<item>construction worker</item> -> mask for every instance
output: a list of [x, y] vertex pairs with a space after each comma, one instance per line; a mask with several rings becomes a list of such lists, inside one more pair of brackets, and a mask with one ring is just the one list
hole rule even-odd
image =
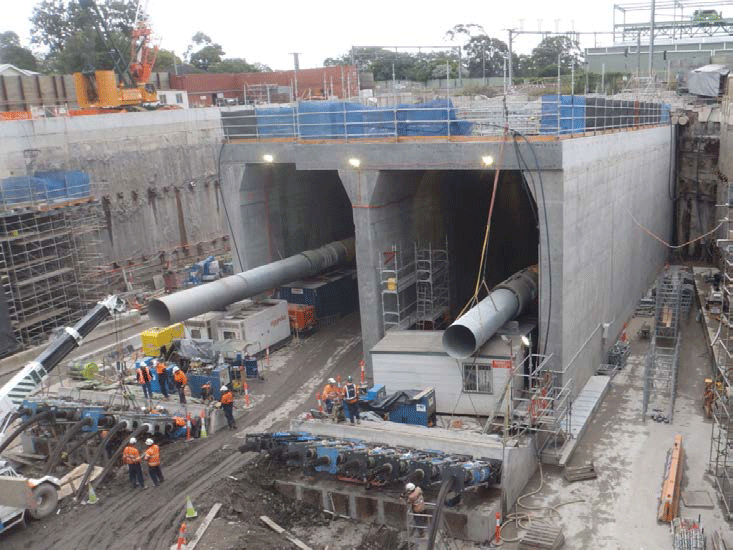
[[173, 367], [173, 372], [174, 382], [177, 388], [179, 395], [179, 400], [181, 404], [186, 404], [185, 389], [186, 384], [187, 386], [187, 378], [185, 374], [178, 366]]
[[130, 482], [132, 483], [133, 489], [137, 487], [138, 483], [141, 488], [145, 488], [141, 464], [141, 456], [136, 446], [137, 440], [133, 436], [123, 450], [123, 463], [128, 464]]
[[426, 508], [422, 489], [413, 483], [410, 482], [405, 485], [405, 492], [408, 504], [411, 506], [411, 510], [414, 515], [413, 517], [415, 526], [419, 527], [427, 525], [427, 517], [424, 516]]
[[322, 394], [322, 399], [323, 399], [327, 415], [332, 413], [334, 403], [339, 399], [340, 395], [340, 390], [338, 387], [334, 378], [329, 378], [326, 385], [324, 387]]
[[221, 393], [220, 402], [223, 410], [229, 427], [231, 429], [236, 429], [237, 427], [233, 415], [233, 402], [234, 400], [232, 391], [225, 385], [220, 388]]
[[136, 367], [137, 379], [138, 383], [141, 385], [143, 392], [145, 398], [148, 399], [152, 398], [151, 384], [152, 376], [149, 368], [147, 364], [142, 361], [138, 362]]
[[351, 424], [354, 424], [355, 419], [357, 424], [360, 424], [358, 401], [358, 391], [356, 386], [353, 382], [352, 376], [348, 376], [347, 381], [343, 388], [345, 407], [345, 413]]
[[169, 399], [168, 386], [168, 377], [165, 363], [162, 358], [157, 361], [156, 366], [156, 370], [161, 393], [165, 399]]
[[160, 467], [160, 451], [158, 445], [149, 437], [145, 442], [148, 447], [143, 456], [143, 458], [147, 463], [149, 472], [151, 479], [156, 487], [165, 480], [164, 479]]

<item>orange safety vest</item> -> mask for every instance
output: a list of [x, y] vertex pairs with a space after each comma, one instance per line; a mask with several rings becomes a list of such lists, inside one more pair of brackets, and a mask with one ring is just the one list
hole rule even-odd
[[144, 384], [151, 381], [152, 379], [150, 371], [147, 365], [142, 365], [137, 367], [137, 379], [140, 384]]
[[182, 386], [184, 386], [187, 384], [187, 380], [186, 376], [183, 372], [182, 370], [179, 370], [175, 373], [174, 378], [175, 382]]
[[179, 417], [173, 417], [174, 422], [176, 425], [177, 426], [184, 426], [186, 425], [186, 421], [185, 418]]
[[156, 364], [156, 371], [159, 376], [163, 371], [164, 371], [166, 367], [164, 362], [160, 361]]
[[340, 395], [340, 391], [337, 387], [327, 383], [323, 390], [323, 398], [333, 399], [331, 400], [337, 399]]
[[134, 464], [140, 462], [140, 456], [139, 452], [135, 446], [128, 444], [123, 451], [123, 463], [128, 464]]
[[221, 395], [220, 401], [222, 405], [228, 405], [233, 403], [233, 395], [231, 391], [228, 391]]
[[145, 459], [149, 466], [160, 466], [160, 453], [158, 445], [154, 444], [147, 449], [144, 455], [144, 459]]

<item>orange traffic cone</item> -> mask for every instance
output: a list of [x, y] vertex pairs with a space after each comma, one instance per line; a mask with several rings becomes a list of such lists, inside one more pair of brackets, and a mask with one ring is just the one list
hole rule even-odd
[[201, 427], [200, 438], [207, 438], [208, 436], [206, 428], [206, 420], [204, 411], [203, 408], [200, 412]]
[[318, 408], [319, 412], [323, 413], [323, 407], [320, 393], [317, 393], [316, 396], [318, 403]]
[[243, 385], [245, 394], [245, 404], [248, 408], [250, 405], [250, 399], [248, 385], [246, 381], [245, 381]]
[[179, 533], [177, 541], [177, 550], [181, 550], [185, 547], [186, 543], [185, 532], [186, 534], [186, 525], [184, 521], [179, 529]]
[[496, 519], [495, 536], [495, 540], [497, 543], [501, 542], [501, 537], [500, 533], [501, 529], [501, 516], [499, 512], [496, 512]]
[[191, 417], [190, 413], [187, 413], [186, 418], [186, 440], [187, 442], [192, 440], [191, 431]]
[[366, 381], [365, 376], [365, 362], [362, 358], [359, 363], [360, 369], [360, 381], [361, 385], [365, 385]]

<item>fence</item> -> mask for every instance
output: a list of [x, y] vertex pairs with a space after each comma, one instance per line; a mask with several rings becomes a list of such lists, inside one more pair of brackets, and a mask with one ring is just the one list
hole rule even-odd
[[472, 103], [468, 106], [457, 108], [450, 99], [440, 99], [418, 104], [400, 104], [384, 107], [377, 107], [353, 102], [333, 101], [300, 102], [281, 106], [251, 107], [236, 111], [222, 112], [222, 122], [225, 135], [228, 139], [263, 140], [300, 139], [308, 140], [321, 139], [349, 140], [412, 137], [488, 137], [501, 135], [506, 124], [512, 130], [528, 135], [551, 135], [574, 134], [665, 124], [670, 122], [670, 108], [668, 104], [627, 100], [613, 100], [600, 97], [546, 95], [533, 101], [522, 100], [506, 101], [500, 97]]

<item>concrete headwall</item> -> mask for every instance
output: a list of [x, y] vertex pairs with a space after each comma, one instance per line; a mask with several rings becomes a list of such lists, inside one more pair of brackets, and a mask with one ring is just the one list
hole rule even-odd
[[179, 247], [187, 255], [187, 246], [208, 248], [212, 239], [221, 239], [227, 232], [217, 181], [217, 159], [223, 136], [218, 109], [197, 109], [36, 119], [4, 122], [0, 127], [0, 178], [28, 175], [40, 170], [80, 170], [89, 174], [93, 189], [102, 199], [104, 253], [109, 261], [123, 262], [153, 256]]
[[[649, 233], [667, 242], [671, 242], [672, 202], [669, 193], [671, 132], [667, 126], [655, 128], [572, 139], [563, 141], [562, 224], [550, 226], [551, 240], [562, 239], [562, 366], [569, 369], [565, 378], [573, 377], [576, 393], [605, 359], [605, 351], [616, 339], [640, 298], [646, 293], [666, 260], [668, 249]], [[609, 323], [607, 342], [603, 340], [603, 323]]]

